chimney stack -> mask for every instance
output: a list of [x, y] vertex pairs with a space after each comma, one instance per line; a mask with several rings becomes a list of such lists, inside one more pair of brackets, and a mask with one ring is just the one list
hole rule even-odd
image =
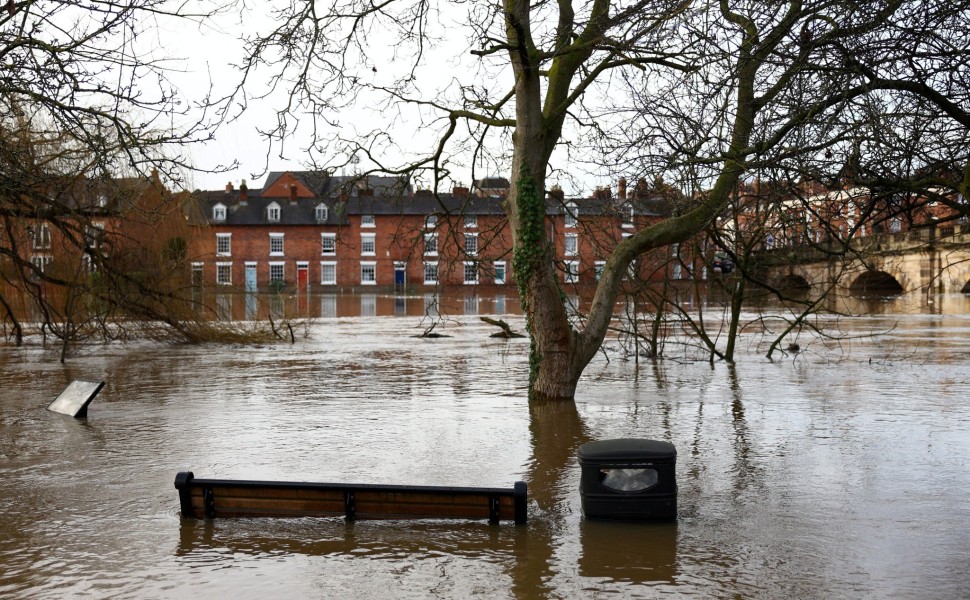
[[618, 181], [618, 197], [621, 202], [627, 200], [627, 187], [626, 189], [627, 182], [625, 177], [620, 177]]
[[597, 186], [594, 192], [593, 197], [598, 200], [607, 201], [611, 199], [611, 191], [609, 186]]
[[296, 205], [297, 201], [297, 187], [294, 183], [289, 186], [289, 199], [291, 205]]
[[248, 202], [248, 188], [246, 182], [246, 180], [242, 180], [240, 184], [239, 192], [240, 194], [239, 199], [241, 205], [246, 205]]
[[231, 182], [227, 182], [225, 189], [225, 193], [228, 194], [232, 193], [234, 190], [234, 186], [232, 182], [230, 181]]

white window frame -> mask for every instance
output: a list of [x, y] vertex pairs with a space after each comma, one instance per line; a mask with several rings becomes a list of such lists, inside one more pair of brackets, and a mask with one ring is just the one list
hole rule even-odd
[[[424, 235], [424, 256], [438, 256], [438, 233], [429, 233]], [[431, 243], [432, 249], [429, 250], [429, 240]]]
[[[274, 282], [279, 281], [285, 283], [285, 267], [286, 263], [283, 261], [273, 261], [268, 263], [269, 275], [268, 282], [271, 286]], [[274, 279], [274, 268], [279, 268], [280, 273], [280, 277]]]
[[[463, 283], [466, 285], [478, 285], [480, 277], [479, 276], [479, 264], [475, 261], [464, 261], [463, 266]], [[470, 279], [469, 277], [470, 272], [474, 276]], [[473, 269], [471, 272], [469, 268]]]
[[[270, 247], [269, 256], [285, 256], [285, 245], [284, 241], [285, 235], [284, 233], [276, 233], [272, 232], [269, 233]], [[274, 250], [274, 242], [278, 242], [279, 250]]]
[[[635, 258], [627, 267], [622, 281], [635, 280], [638, 278], [638, 267]], [[624, 240], [632, 236], [632, 233], [628, 232], [624, 232], [620, 235]], [[678, 244], [673, 245], [675, 256]]]
[[[216, 283], [219, 285], [232, 285], [232, 262], [216, 262], [215, 266], [216, 268]], [[221, 269], [226, 269], [227, 277], [223, 278]]]
[[372, 214], [361, 214], [360, 219], [360, 227], [365, 228], [372, 228], [376, 227], [376, 217]]
[[634, 206], [628, 203], [621, 206], [622, 216], [622, 228], [634, 228]]
[[564, 270], [564, 283], [579, 283], [580, 261], [576, 260], [571, 260], [563, 262]]
[[[216, 256], [223, 256], [227, 257], [232, 255], [232, 250], [231, 239], [232, 233], [216, 233]], [[226, 245], [226, 250], [222, 251], [220, 249], [220, 243], [224, 241]]]
[[578, 255], [578, 243], [579, 245], [578, 233], [566, 233], [564, 237], [564, 256], [573, 256]]
[[[463, 250], [467, 256], [478, 256], [478, 233], [464, 233], [464, 245]], [[472, 248], [468, 249], [471, 244]], [[471, 239], [473, 242], [470, 243]]]
[[564, 215], [564, 228], [574, 228], [577, 226], [578, 208], [576, 204], [571, 202], [565, 206]]
[[[320, 269], [321, 285], [336, 285], [337, 281], [337, 261], [320, 261]], [[325, 276], [328, 268], [332, 269], [332, 277], [330, 280]]]
[[213, 212], [212, 217], [213, 221], [219, 222], [223, 222], [226, 220], [227, 208], [224, 204], [218, 203], [212, 207]]
[[35, 226], [32, 237], [32, 247], [36, 250], [51, 249], [51, 231], [48, 223], [40, 223]]
[[495, 284], [504, 285], [507, 281], [507, 265], [506, 261], [495, 261], [493, 264], [494, 268], [495, 278]]
[[281, 219], [281, 209], [279, 203], [273, 202], [267, 206], [266, 211], [266, 218], [267, 222], [279, 222]]
[[31, 263], [42, 273], [46, 273], [47, 269], [53, 261], [53, 257], [51, 255], [43, 254], [38, 254], [31, 256]]
[[606, 261], [600, 260], [594, 261], [594, 268], [595, 280], [598, 281], [601, 279], [603, 271], [605, 268]]
[[478, 220], [477, 215], [471, 214], [465, 214], [464, 217], [464, 228], [478, 228]]
[[322, 223], [327, 221], [329, 213], [327, 205], [323, 203], [319, 203], [315, 208], [315, 218], [318, 223]]
[[437, 215], [428, 215], [425, 219], [425, 229], [435, 229], [437, 226], [438, 219]]
[[[336, 256], [336, 233], [321, 233], [321, 255], [330, 256]], [[329, 240], [332, 250], [327, 251], [327, 240]]]
[[105, 231], [105, 224], [102, 222], [92, 222], [91, 225], [85, 228], [85, 247], [89, 249], [99, 249], [104, 239]]
[[[377, 265], [376, 261], [361, 261], [360, 264], [361, 269], [360, 270], [361, 285], [377, 285], [377, 276], [376, 269]], [[373, 269], [373, 279], [369, 280], [365, 279], [365, 269]]]
[[[423, 276], [425, 285], [436, 285], [440, 279], [439, 265], [437, 261], [427, 261], [423, 263]], [[429, 269], [433, 269], [434, 278], [429, 278], [430, 273]]]
[[[376, 233], [361, 233], [361, 256], [376, 256]], [[365, 249], [368, 244], [372, 248], [369, 250]]]

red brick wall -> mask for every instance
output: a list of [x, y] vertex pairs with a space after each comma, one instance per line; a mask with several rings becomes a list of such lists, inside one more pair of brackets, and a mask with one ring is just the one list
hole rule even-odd
[[[338, 226], [261, 224], [246, 226], [213, 225], [199, 230], [200, 239], [194, 246], [193, 260], [204, 262], [206, 282], [215, 282], [215, 262], [232, 262], [232, 287], [244, 287], [244, 262], [257, 261], [258, 288], [263, 289], [269, 284], [269, 262], [285, 262], [285, 280], [288, 285], [296, 285], [297, 261], [308, 261], [310, 290], [342, 291], [392, 287], [395, 283], [395, 262], [406, 262], [406, 286], [410, 289], [433, 289], [435, 285], [424, 285], [424, 262], [438, 262], [440, 286], [471, 286], [464, 283], [464, 263], [471, 260], [479, 263], [479, 287], [496, 287], [493, 266], [496, 260], [506, 263], [506, 283], [497, 287], [515, 288], [511, 233], [505, 216], [478, 215], [476, 227], [466, 228], [463, 215], [440, 217], [435, 228], [426, 228], [424, 215], [376, 215], [376, 227], [362, 227], [360, 215], [351, 215], [348, 225]], [[547, 229], [559, 260], [580, 261], [580, 284], [595, 284], [595, 262], [605, 261], [623, 234], [635, 230], [622, 227], [619, 219], [612, 217], [581, 217], [576, 228], [565, 229], [562, 215], [547, 219]], [[231, 257], [215, 257], [216, 233], [232, 233]], [[321, 285], [321, 261], [336, 262], [337, 285]], [[376, 267], [376, 285], [361, 284], [361, 262], [374, 262]], [[284, 257], [270, 256], [270, 232], [284, 234]], [[336, 234], [336, 255], [322, 256], [321, 236], [323, 232]], [[478, 250], [475, 256], [465, 255], [464, 248], [464, 233], [477, 234]], [[424, 255], [425, 237], [430, 232], [438, 235], [438, 255]], [[361, 254], [362, 234], [374, 234], [376, 252], [371, 256]], [[565, 256], [565, 236], [568, 232], [578, 235], [578, 254]], [[658, 272], [656, 262], [641, 261], [641, 271], [646, 276], [663, 277], [663, 270]], [[638, 219], [634, 226], [638, 228], [658, 219]]]

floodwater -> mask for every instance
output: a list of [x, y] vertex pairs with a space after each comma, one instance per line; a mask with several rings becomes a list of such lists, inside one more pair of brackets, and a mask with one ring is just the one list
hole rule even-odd
[[[411, 315], [316, 319], [297, 343], [246, 347], [121, 344], [83, 348], [65, 365], [37, 345], [0, 349], [0, 597], [13, 598], [337, 597], [346, 598], [652, 598], [664, 595], [701, 598], [970, 598], [970, 303], [953, 295], [924, 310], [885, 304], [880, 315], [822, 322], [838, 340], [802, 332], [799, 353], [768, 362], [760, 333], [745, 334], [737, 366], [676, 357], [655, 363], [598, 356], [580, 383], [575, 405], [529, 405], [525, 397], [528, 341], [490, 339], [495, 328], [466, 315], [449, 318], [436, 330], [451, 337], [418, 340], [422, 320]], [[333, 519], [180, 520], [174, 477], [182, 469], [209, 478], [510, 487], [519, 478], [529, 482], [530, 520], [527, 526], [455, 521], [386, 522]], [[678, 450], [679, 519], [667, 524], [615, 524], [586, 520], [582, 514], [576, 448], [585, 441], [621, 437], [669, 440]], [[84, 420], [48, 412], [46, 406], [75, 378], [107, 381]], [[503, 316], [521, 330], [521, 317]]]

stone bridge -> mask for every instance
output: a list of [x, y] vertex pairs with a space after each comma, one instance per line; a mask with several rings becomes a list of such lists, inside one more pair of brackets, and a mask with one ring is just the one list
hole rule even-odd
[[854, 294], [894, 294], [920, 292], [925, 294], [961, 292], [970, 294], [970, 224], [956, 224], [852, 239], [847, 248], [840, 243], [824, 243], [813, 246], [777, 248], [760, 253], [758, 259], [761, 275], [776, 288], [792, 290], [802, 289], [820, 293], [835, 287], [831, 291]]

